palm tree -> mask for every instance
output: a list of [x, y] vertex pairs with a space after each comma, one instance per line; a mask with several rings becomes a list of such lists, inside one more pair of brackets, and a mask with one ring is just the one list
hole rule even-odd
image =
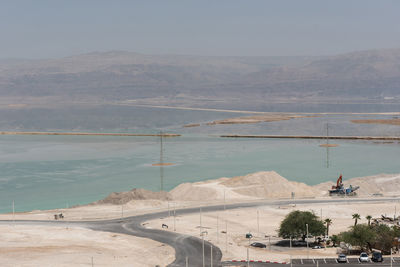
[[355, 219], [355, 223], [354, 226], [356, 226], [359, 219], [361, 219], [360, 215], [356, 213], [352, 215], [352, 218]]
[[332, 220], [328, 218], [327, 217], [324, 221], [326, 225], [327, 228], [326, 235], [329, 236], [329, 227], [332, 223]]
[[368, 221], [368, 226], [370, 226], [370, 222], [372, 218], [372, 216], [371, 215], [367, 215], [366, 218]]

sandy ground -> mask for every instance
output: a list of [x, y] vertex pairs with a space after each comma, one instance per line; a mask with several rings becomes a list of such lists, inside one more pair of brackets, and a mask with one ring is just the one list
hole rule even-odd
[[[323, 219], [329, 218], [334, 222], [330, 227], [330, 235], [339, 233], [348, 229], [348, 227], [355, 224], [351, 214], [358, 213], [362, 216], [360, 223], [367, 223], [365, 216], [370, 215], [374, 217], [379, 217], [383, 215], [393, 216], [395, 211], [395, 206], [399, 212], [400, 202], [388, 202], [389, 203], [347, 204], [316, 204], [281, 206], [270, 207], [266, 206], [255, 208], [238, 209], [215, 212], [202, 213], [201, 223], [202, 225], [202, 231], [206, 231], [205, 239], [220, 247], [223, 252], [223, 260], [239, 260], [247, 258], [247, 249], [249, 247], [250, 259], [261, 260], [288, 261], [290, 257], [303, 258], [307, 258], [307, 249], [293, 248], [291, 252], [279, 247], [273, 245], [269, 246], [278, 240], [277, 233], [280, 223], [288, 213], [294, 210], [304, 210], [312, 211], [320, 217], [321, 211]], [[178, 232], [200, 237], [200, 209], [198, 214], [181, 216], [177, 213], [176, 222], [176, 231]], [[316, 258], [325, 256], [330, 257], [337, 257], [337, 248], [317, 249], [319, 250], [309, 249], [308, 255], [312, 258]], [[145, 227], [161, 229], [161, 224], [164, 223], [170, 226], [168, 231], [173, 231], [174, 227], [173, 217], [150, 221]], [[249, 240], [245, 238], [245, 234], [250, 232], [254, 235], [250, 242], [261, 242], [267, 244], [267, 249], [253, 248], [249, 246]], [[227, 228], [228, 236], [223, 232]], [[257, 223], [257, 215], [259, 219], [259, 226]]]
[[8, 226], [0, 225], [0, 252], [1, 266], [92, 266], [92, 259], [94, 266], [150, 266], [154, 267], [156, 265], [165, 266], [174, 260], [174, 249], [168, 246], [151, 240], [131, 236], [112, 233], [94, 231], [82, 228], [75, 228], [35, 226], [28, 226], [22, 225]]
[[[183, 184], [168, 193], [157, 193], [140, 190], [110, 194], [106, 203], [100, 201], [96, 204], [71, 208], [10, 214], [0, 214], [0, 220], [24, 219], [29, 220], [54, 220], [54, 215], [62, 213], [65, 220], [95, 220], [124, 217], [147, 213], [191, 207], [232, 203], [279, 199], [289, 199], [294, 191], [296, 198], [326, 198], [326, 192], [332, 186], [333, 182], [312, 186], [290, 181], [273, 172], [260, 172], [244, 176]], [[224, 260], [246, 259], [248, 247], [251, 259], [258, 260], [288, 261], [290, 254], [294, 257], [306, 258], [308, 253], [310, 257], [336, 256], [337, 249], [306, 250], [301, 248], [293, 249], [289, 252], [283, 248], [272, 245], [266, 249], [249, 248], [249, 243], [245, 238], [246, 233], [251, 232], [254, 237], [251, 242], [259, 241], [268, 245], [277, 241], [277, 230], [281, 221], [291, 211], [296, 209], [313, 211], [318, 215], [322, 214], [323, 219], [330, 218], [333, 222], [330, 228], [331, 235], [345, 230], [353, 224], [352, 214], [358, 213], [362, 216], [361, 223], [366, 222], [365, 216], [379, 217], [382, 215], [393, 216], [396, 209], [400, 214], [400, 202], [353, 204], [347, 203], [338, 204], [313, 204], [292, 206], [266, 206], [207, 213], [202, 213], [202, 229], [200, 229], [200, 215], [195, 214], [176, 217], [176, 228], [177, 232], [200, 237], [200, 231], [206, 231], [205, 238], [221, 248]], [[118, 266], [131, 265], [136, 262], [135, 266], [163, 266], [174, 260], [174, 249], [150, 240], [111, 233], [97, 232], [80, 228], [66, 228], [51, 226], [13, 226], [11, 221], [9, 226], [0, 225], [0, 257], [9, 266], [45, 266], [90, 265], [92, 256], [97, 266], [101, 264]], [[400, 191], [400, 174], [383, 175], [355, 178], [343, 183], [361, 186], [361, 196], [369, 198], [378, 193], [387, 193], [386, 196], [398, 196]], [[146, 227], [161, 229], [162, 222], [169, 225], [169, 231], [173, 231], [173, 217], [147, 222]], [[141, 199], [161, 195], [164, 199]], [[257, 213], [259, 218], [257, 225]]]

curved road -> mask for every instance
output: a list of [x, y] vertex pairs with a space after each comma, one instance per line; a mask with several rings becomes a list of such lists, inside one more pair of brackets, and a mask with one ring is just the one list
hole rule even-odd
[[[155, 229], [146, 229], [142, 224], [147, 221], [168, 216], [168, 211], [160, 212], [128, 217], [120, 219], [97, 221], [48, 221], [26, 220], [16, 220], [15, 223], [21, 224], [60, 225], [64, 224], [80, 226], [95, 230], [119, 233], [148, 238], [169, 245], [175, 249], [175, 261], [168, 266], [173, 267], [186, 266], [186, 257], [190, 266], [203, 266], [202, 253], [203, 245], [203, 241], [199, 238], [174, 232]], [[270, 205], [271, 206], [295, 204], [345, 203], [349, 202], [353, 203], [362, 202], [376, 202], [399, 201], [399, 198], [350, 199], [346, 198], [338, 199], [316, 199], [294, 200], [266, 201], [210, 206], [202, 207], [203, 212], [217, 211], [225, 209], [231, 209]], [[221, 250], [217, 246], [212, 246], [213, 266], [222, 266], [221, 260], [222, 256]], [[205, 255], [205, 266], [211, 266], [211, 243], [204, 241]], [[175, 210], [181, 215], [199, 212], [199, 207]], [[9, 224], [14, 222], [8, 220], [1, 220], [0, 224]]]

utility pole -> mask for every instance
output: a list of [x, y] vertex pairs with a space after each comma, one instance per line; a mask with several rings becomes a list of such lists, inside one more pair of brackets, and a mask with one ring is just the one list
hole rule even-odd
[[162, 191], [164, 190], [163, 185], [164, 187], [164, 178], [163, 161], [163, 134], [161, 130], [160, 132], [160, 191]]
[[13, 222], [15, 226], [15, 204], [13, 199], [12, 203], [13, 217]]
[[186, 267], [189, 267], [188, 262], [188, 256], [186, 256]]
[[329, 133], [328, 122], [326, 125], [327, 134], [326, 141], [327, 146], [326, 144], [327, 159], [326, 165], [328, 169], [329, 167]]
[[260, 233], [259, 220], [259, 210], [257, 210], [257, 222], [258, 234], [260, 237]]
[[124, 215], [123, 214], [123, 203], [121, 206], [121, 218], [122, 220]]

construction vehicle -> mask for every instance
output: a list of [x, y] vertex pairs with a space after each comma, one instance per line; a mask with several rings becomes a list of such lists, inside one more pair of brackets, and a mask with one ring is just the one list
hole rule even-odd
[[355, 191], [359, 189], [359, 186], [353, 186], [351, 185], [347, 188], [344, 187], [342, 180], [342, 173], [337, 180], [336, 186], [332, 186], [332, 188], [333, 189], [329, 190], [329, 195], [332, 196], [336, 195], [349, 196], [353, 196], [357, 194]]

